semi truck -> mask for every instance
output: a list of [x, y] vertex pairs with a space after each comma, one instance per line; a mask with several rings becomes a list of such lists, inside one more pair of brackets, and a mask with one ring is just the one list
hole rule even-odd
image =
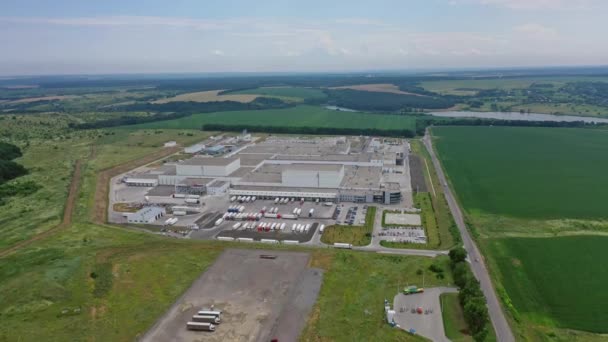
[[195, 322], [191, 322], [193, 321], [187, 323], [187, 330], [204, 331], [215, 331], [215, 325], [211, 323]]

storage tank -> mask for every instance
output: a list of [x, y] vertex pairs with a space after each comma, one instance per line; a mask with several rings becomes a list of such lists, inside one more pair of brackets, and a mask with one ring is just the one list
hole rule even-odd
[[188, 322], [187, 325], [187, 329], [189, 330], [202, 331], [215, 331], [215, 327], [214, 324], [210, 323], [196, 322]]

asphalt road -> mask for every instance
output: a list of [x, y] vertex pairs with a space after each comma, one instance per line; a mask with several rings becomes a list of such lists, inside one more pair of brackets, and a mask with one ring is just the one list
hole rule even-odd
[[479, 281], [483, 292], [486, 298], [489, 314], [497, 336], [497, 340], [507, 342], [515, 341], [514, 336], [503, 312], [496, 294], [490, 279], [488, 271], [479, 251], [470, 235], [468, 230], [465, 224], [462, 212], [449, 186], [447, 186], [447, 181], [444, 173], [433, 149], [432, 142], [428, 129], [422, 140], [431, 157], [440, 182], [441, 183], [451, 212], [457, 225], [463, 240], [464, 246], [471, 261], [471, 267], [474, 274]]

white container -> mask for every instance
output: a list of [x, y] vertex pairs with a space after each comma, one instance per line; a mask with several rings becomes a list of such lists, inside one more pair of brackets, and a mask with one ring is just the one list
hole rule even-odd
[[234, 241], [234, 238], [232, 237], [217, 237], [217, 240], [224, 241]]
[[195, 322], [207, 323], [218, 324], [222, 321], [221, 320], [219, 316], [207, 315], [195, 315], [192, 317], [192, 321]]
[[332, 245], [336, 248], [347, 249], [352, 249], [352, 244], [344, 243], [335, 243]]
[[278, 240], [272, 239], [261, 239], [260, 241], [261, 243], [274, 244], [278, 244], [279, 242]]
[[319, 230], [321, 234], [322, 232], [323, 234], [324, 228], [325, 230], [325, 225], [321, 225]]
[[277, 218], [277, 214], [271, 213], [265, 213], [264, 216], [266, 218]]
[[233, 225], [233, 229], [237, 229], [241, 227], [241, 223], [239, 222], [238, 222]]
[[220, 219], [219, 219], [215, 221], [215, 225], [218, 226], [224, 221], [221, 217]]
[[173, 215], [178, 216], [184, 216], [188, 213], [185, 211], [173, 211]]
[[237, 241], [242, 242], [252, 242], [255, 241], [251, 238], [237, 238]]
[[311, 226], [311, 224], [307, 224], [304, 229], [306, 233], [307, 232], [310, 230]]
[[202, 331], [215, 331], [215, 325], [211, 323], [193, 322], [187, 322], [187, 329], [189, 330]]
[[284, 244], [291, 245], [295, 245], [299, 244], [299, 241], [295, 240], [283, 240], [282, 243]]

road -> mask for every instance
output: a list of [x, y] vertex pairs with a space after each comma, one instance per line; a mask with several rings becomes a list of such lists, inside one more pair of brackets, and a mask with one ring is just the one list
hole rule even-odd
[[447, 179], [433, 149], [432, 142], [428, 128], [423, 140], [423, 142], [430, 155], [437, 174], [444, 191], [445, 196], [452, 214], [462, 237], [464, 246], [468, 253], [470, 259], [475, 261], [471, 261], [471, 267], [474, 274], [479, 281], [483, 292], [486, 298], [490, 317], [497, 336], [497, 340], [507, 342], [515, 341], [514, 337], [500, 304], [490, 278], [489, 273], [481, 255], [468, 230], [464, 222], [464, 218], [461, 210], [449, 186], [447, 186]]

